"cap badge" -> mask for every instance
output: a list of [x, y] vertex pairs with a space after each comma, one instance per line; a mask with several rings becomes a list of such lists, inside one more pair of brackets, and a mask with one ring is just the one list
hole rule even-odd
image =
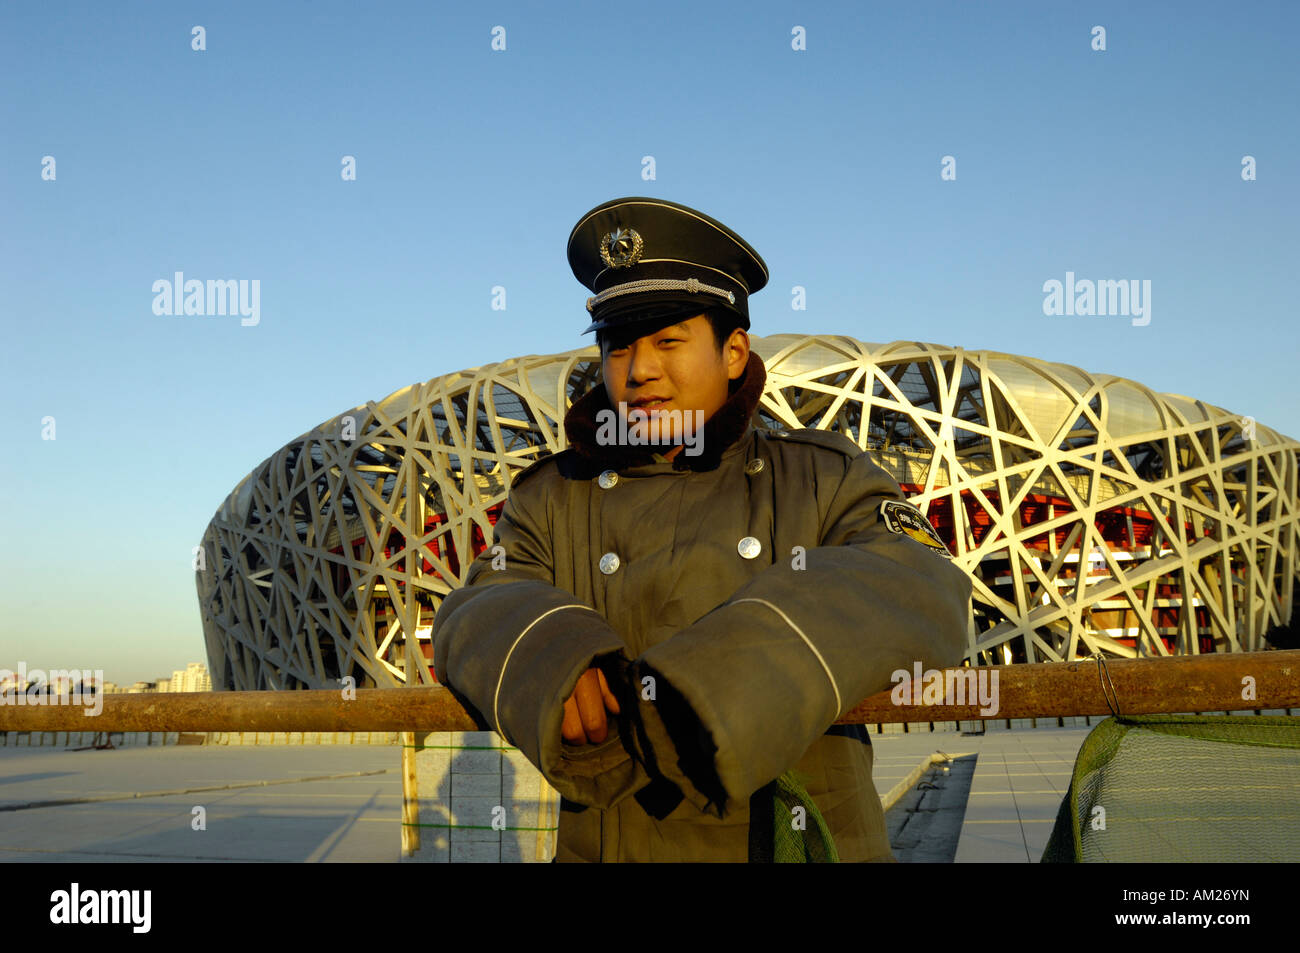
[[638, 261], [643, 251], [643, 238], [633, 229], [618, 229], [603, 236], [599, 247], [601, 258], [608, 267], [613, 268], [629, 267]]

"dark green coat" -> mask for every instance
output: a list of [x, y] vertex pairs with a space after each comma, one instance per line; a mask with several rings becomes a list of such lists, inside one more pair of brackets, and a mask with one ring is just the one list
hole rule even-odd
[[[594, 410], [609, 405], [600, 385], [573, 406], [565, 424], [572, 446], [517, 473], [494, 533], [505, 563], [486, 550], [471, 567], [464, 587], [447, 595], [433, 625], [435, 671], [532, 762], [563, 797], [557, 859], [603, 861], [747, 860], [750, 794], [794, 766], [827, 822], [842, 860], [891, 860], [866, 735], [826, 734], [835, 719], [865, 697], [890, 687], [894, 670], [957, 664], [965, 652], [972, 582], [950, 559], [881, 521], [881, 503], [904, 498], [896, 482], [846, 437], [821, 430], [756, 430], [751, 421], [766, 372], [753, 354], [744, 380], [705, 430], [705, 453], [696, 459], [609, 455], [590, 440]], [[624, 710], [601, 745], [571, 746], [560, 739], [563, 704], [581, 674], [599, 659], [611, 679]], [[601, 558], [617, 554], [617, 569], [601, 571]]]

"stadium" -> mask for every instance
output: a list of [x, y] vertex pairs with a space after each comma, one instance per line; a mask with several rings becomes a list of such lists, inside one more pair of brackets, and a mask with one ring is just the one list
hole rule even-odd
[[[1124, 658], [1263, 650], [1266, 634], [1291, 620], [1297, 568], [1297, 443], [1252, 419], [1181, 395], [1154, 392], [1134, 381], [1023, 356], [916, 342], [866, 343], [848, 337], [782, 334], [749, 339], [769, 373], [756, 424], [776, 429], [806, 427], [841, 431], [873, 455], [928, 517], [975, 584], [967, 656], [972, 664], [1061, 661], [1094, 655]], [[558, 354], [524, 357], [440, 377], [351, 409], [291, 441], [251, 472], [221, 504], [203, 535], [196, 584], [214, 690], [325, 688], [350, 675], [358, 688], [434, 683], [430, 625], [443, 596], [460, 584], [472, 558], [487, 546], [514, 472], [565, 446], [562, 422], [567, 406], [599, 380], [599, 352], [589, 347]]]

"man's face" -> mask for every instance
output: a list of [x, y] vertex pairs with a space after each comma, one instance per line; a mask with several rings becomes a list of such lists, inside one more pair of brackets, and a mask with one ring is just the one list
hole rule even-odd
[[[682, 439], [683, 426], [690, 427], [696, 419], [694, 411], [703, 411], [698, 420], [706, 421], [726, 403], [729, 381], [741, 377], [749, 359], [748, 335], [741, 329], [735, 329], [719, 354], [710, 321], [702, 314], [636, 338], [637, 330], [611, 333], [602, 346], [602, 373], [610, 404], [626, 417], [637, 407], [658, 421], [662, 440]], [[670, 459], [684, 448], [680, 445], [663, 454]]]

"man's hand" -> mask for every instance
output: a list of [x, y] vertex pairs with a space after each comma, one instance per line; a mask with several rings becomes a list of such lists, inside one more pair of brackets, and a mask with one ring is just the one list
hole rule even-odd
[[606, 708], [612, 714], [619, 714], [619, 705], [609, 687], [603, 672], [596, 668], [589, 668], [582, 675], [576, 684], [573, 692], [565, 702], [561, 734], [565, 742], [576, 745], [603, 742], [607, 736]]

